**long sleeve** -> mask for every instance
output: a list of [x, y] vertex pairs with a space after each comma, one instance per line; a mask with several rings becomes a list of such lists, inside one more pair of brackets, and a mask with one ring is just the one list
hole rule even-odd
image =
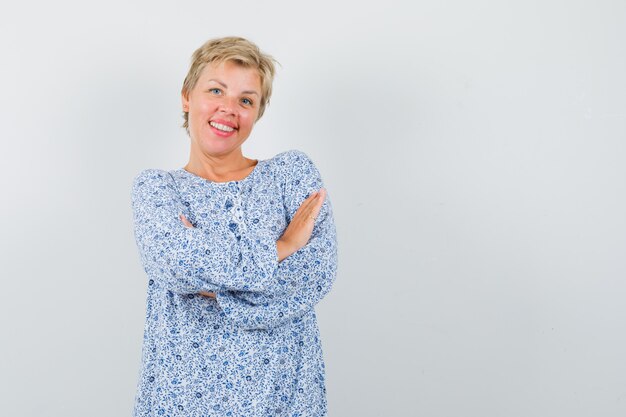
[[[275, 290], [264, 293], [254, 294], [233, 290], [216, 292], [217, 300], [225, 315], [244, 329], [267, 329], [281, 325], [290, 320], [296, 321], [305, 313], [314, 307], [330, 290], [336, 278], [337, 266], [337, 248], [336, 231], [330, 199], [328, 192], [315, 222], [310, 240], [305, 246], [278, 263], [272, 280], [275, 284]], [[284, 201], [289, 223], [302, 202], [311, 194], [324, 186], [319, 171], [309, 157], [301, 151], [294, 150], [285, 152], [285, 165], [287, 171], [284, 187]]]
[[145, 271], [150, 275], [157, 277], [167, 289], [179, 294], [196, 293], [200, 291], [209, 291], [228, 290], [254, 292], [263, 292], [274, 287], [273, 274], [278, 265], [278, 256], [275, 242], [267, 239], [252, 239], [247, 236], [237, 239], [225, 224], [215, 221], [209, 231], [198, 227], [188, 228], [182, 222], [178, 214], [185, 213], [185, 209], [168, 172], [150, 169], [143, 171], [136, 176], [133, 182], [131, 198], [132, 202], [135, 239]]

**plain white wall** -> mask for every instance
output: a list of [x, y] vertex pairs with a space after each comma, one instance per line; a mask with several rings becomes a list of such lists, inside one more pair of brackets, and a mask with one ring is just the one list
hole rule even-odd
[[125, 416], [131, 413], [140, 363], [146, 286], [132, 232], [131, 179], [144, 168], [176, 169], [187, 163], [189, 140], [181, 128], [180, 89], [192, 51], [212, 36], [245, 35], [280, 61], [272, 103], [244, 146], [244, 155], [264, 159], [293, 147], [307, 152], [319, 167], [335, 209], [339, 243], [339, 273], [334, 289], [317, 307], [326, 363], [329, 417], [374, 416], [626, 416], [626, 220], [626, 3], [622, 1], [501, 1], [267, 2], [242, 0], [227, 2], [34, 2], [1, 6], [0, 114], [2, 207], [2, 289], [0, 293], [0, 409], [5, 416]]

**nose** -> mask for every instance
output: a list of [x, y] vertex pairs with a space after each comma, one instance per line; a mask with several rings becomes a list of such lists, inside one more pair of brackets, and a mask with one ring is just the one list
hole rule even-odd
[[228, 114], [233, 114], [235, 113], [236, 103], [235, 98], [226, 96], [223, 99], [220, 103], [219, 110], [220, 112]]

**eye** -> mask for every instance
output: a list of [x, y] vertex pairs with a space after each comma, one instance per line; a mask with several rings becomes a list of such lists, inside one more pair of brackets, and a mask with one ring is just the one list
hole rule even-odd
[[244, 104], [249, 105], [253, 105], [253, 103], [250, 99], [246, 98], [243, 98], [242, 101]]
[[221, 90], [218, 88], [212, 88], [208, 90], [208, 91], [212, 93], [217, 94], [221, 93]]

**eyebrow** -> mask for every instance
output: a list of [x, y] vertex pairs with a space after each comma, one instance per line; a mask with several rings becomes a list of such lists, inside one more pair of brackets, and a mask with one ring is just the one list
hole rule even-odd
[[[225, 88], [228, 88], [226, 84], [225, 84], [219, 80], [215, 79], [209, 79], [208, 82], [212, 81], [216, 82], [221, 85]], [[242, 94], [254, 94], [258, 96], [260, 95], [255, 91], [251, 90], [246, 90], [248, 91], [243, 91]]]

